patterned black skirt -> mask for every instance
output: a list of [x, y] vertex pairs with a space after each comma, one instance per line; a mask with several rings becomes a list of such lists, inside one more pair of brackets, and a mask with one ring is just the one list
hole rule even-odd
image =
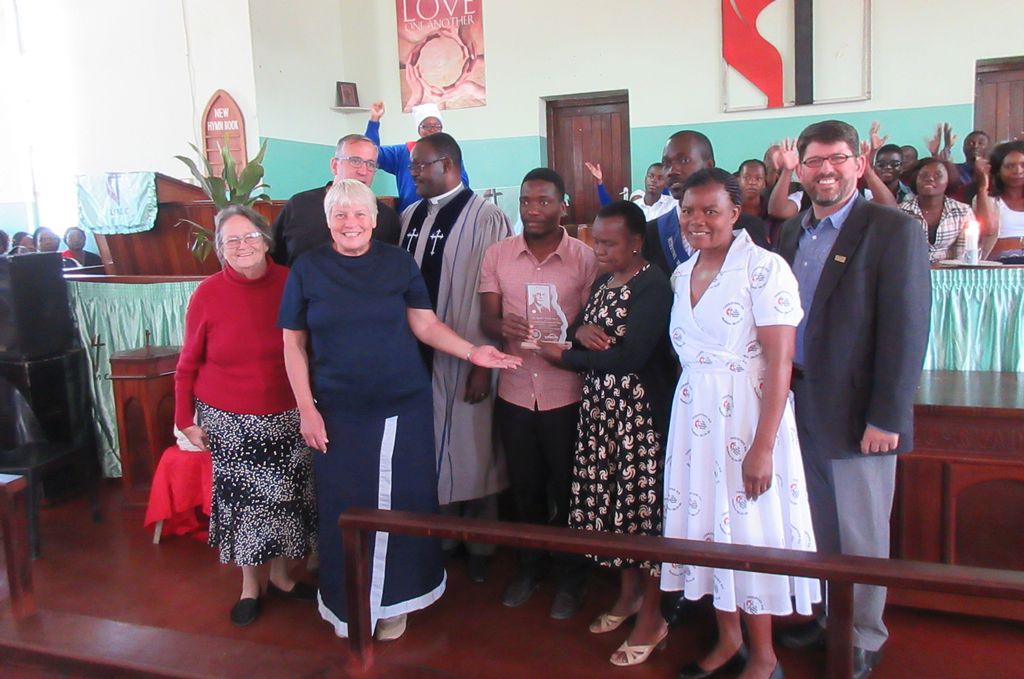
[[212, 459], [212, 502], [208, 543], [220, 549], [220, 562], [252, 567], [277, 557], [300, 558], [316, 550], [318, 541], [317, 503], [312, 468], [312, 453], [300, 435], [298, 409], [270, 415], [252, 415], [232, 413], [217, 409], [196, 399], [196, 406], [201, 424], [208, 436]]

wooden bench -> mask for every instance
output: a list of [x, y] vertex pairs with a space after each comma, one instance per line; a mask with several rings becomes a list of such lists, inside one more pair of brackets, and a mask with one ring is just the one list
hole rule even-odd
[[35, 613], [35, 604], [32, 584], [30, 558], [31, 551], [28, 526], [28, 484], [25, 477], [6, 474], [0, 474], [0, 529], [3, 535], [3, 548], [12, 610], [16, 618], [27, 616]]
[[370, 533], [376, 531], [506, 545], [512, 547], [550, 550], [567, 553], [626, 557], [640, 561], [665, 562], [816, 578], [828, 584], [829, 608], [827, 675], [830, 679], [850, 679], [853, 671], [853, 583], [936, 592], [1024, 600], [1024, 572], [1010, 571], [865, 557], [826, 554], [669, 538], [626, 535], [374, 509], [354, 508], [340, 515], [345, 563], [347, 597], [350, 604], [349, 641], [357, 663], [366, 671], [373, 663], [372, 631], [370, 626], [369, 555]]

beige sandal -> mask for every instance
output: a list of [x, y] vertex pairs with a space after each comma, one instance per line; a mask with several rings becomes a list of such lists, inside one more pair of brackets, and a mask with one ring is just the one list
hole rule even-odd
[[664, 649], [667, 645], [667, 641], [668, 629], [655, 644], [630, 646], [627, 639], [610, 657], [610, 662], [617, 666], [631, 666], [643, 663], [655, 649], [660, 650]]
[[630, 615], [621, 616], [613, 614], [609, 612], [601, 613], [590, 625], [589, 628], [590, 633], [599, 634], [606, 633], [618, 629]]
[[388, 641], [395, 640], [401, 637], [406, 630], [407, 624], [407, 615], [403, 614], [389, 618], [383, 618], [378, 621], [375, 635], [375, 639], [379, 641]]

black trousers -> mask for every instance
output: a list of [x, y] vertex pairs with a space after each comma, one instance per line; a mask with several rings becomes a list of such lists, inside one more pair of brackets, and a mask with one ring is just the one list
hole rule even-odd
[[[495, 415], [506, 457], [517, 522], [567, 527], [570, 486], [577, 435], [579, 403], [545, 411], [523, 408], [498, 398], [496, 402]], [[555, 554], [554, 560], [560, 571], [562, 586], [581, 584], [590, 564], [580, 555]], [[519, 553], [523, 572], [540, 577], [544, 568], [545, 554], [534, 550], [524, 550]]]

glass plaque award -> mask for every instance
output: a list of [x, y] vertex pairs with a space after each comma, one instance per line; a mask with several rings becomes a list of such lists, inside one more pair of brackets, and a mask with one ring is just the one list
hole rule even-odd
[[558, 302], [557, 287], [552, 284], [543, 284], [534, 283], [526, 285], [527, 305], [527, 312], [526, 319], [530, 327], [530, 337], [522, 343], [522, 348], [533, 349], [539, 348], [538, 341], [557, 343], [564, 348], [570, 348], [572, 344], [566, 341], [566, 335], [568, 324], [566, 317]]

